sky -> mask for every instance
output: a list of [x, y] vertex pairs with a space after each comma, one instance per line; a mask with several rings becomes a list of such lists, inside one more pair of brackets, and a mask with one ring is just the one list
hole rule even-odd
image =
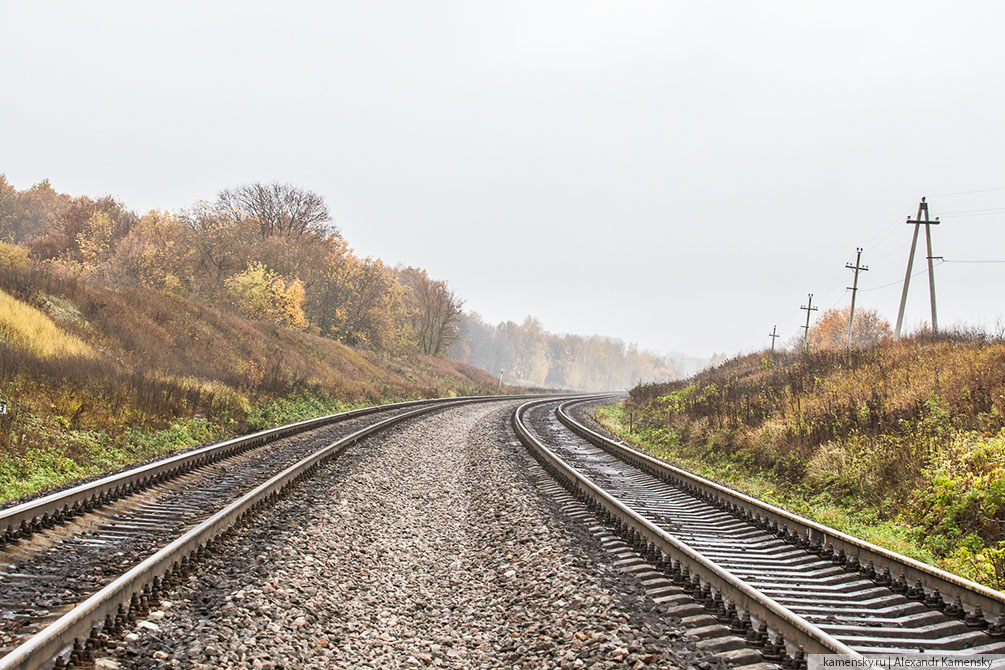
[[[449, 282], [468, 308], [492, 323], [534, 315], [551, 332], [609, 335], [658, 352], [731, 353], [767, 348], [773, 325], [787, 342], [799, 335], [809, 292], [822, 311], [848, 306], [856, 247], [864, 247], [858, 304], [895, 321], [913, 228], [905, 223], [924, 195], [941, 223], [933, 229], [939, 324], [1005, 328], [1005, 39], [1005, 2], [771, 2], [595, 2], [542, 0], [501, 2], [20, 2], [0, 0], [0, 171], [19, 189], [47, 178], [61, 193], [114, 196], [136, 211], [181, 209], [231, 186], [258, 181], [290, 182], [324, 195], [344, 236], [359, 254], [423, 268]], [[928, 277], [920, 273], [912, 281], [905, 322], [916, 329], [929, 320]], [[922, 245], [914, 272], [926, 269]]]

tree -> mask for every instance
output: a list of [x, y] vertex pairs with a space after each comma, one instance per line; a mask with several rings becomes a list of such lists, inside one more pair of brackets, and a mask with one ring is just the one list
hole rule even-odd
[[222, 288], [226, 279], [252, 262], [255, 257], [253, 246], [258, 237], [258, 228], [254, 220], [237, 220], [222, 213], [209, 203], [201, 202], [182, 212], [180, 218], [187, 230], [187, 243], [194, 253], [194, 271], [195, 283], [201, 293], [211, 296]]
[[323, 197], [310, 191], [288, 184], [272, 183], [268, 184], [256, 183], [223, 190], [218, 194], [217, 209], [235, 221], [255, 220], [259, 227], [260, 235], [263, 239], [275, 236], [290, 238], [297, 238], [311, 234], [326, 237], [339, 235], [337, 229], [331, 224], [331, 216]]
[[302, 307], [304, 299], [303, 285], [297, 279], [287, 280], [273, 272], [261, 263], [251, 263], [245, 271], [234, 276], [226, 281], [226, 285], [240, 311], [252, 318], [298, 329], [305, 329], [307, 324]]
[[54, 228], [58, 218], [71, 200], [68, 196], [56, 193], [46, 179], [28, 189], [19, 192], [6, 179], [4, 175], [0, 175], [0, 240], [17, 243], [30, 242]]
[[423, 354], [438, 355], [444, 354], [457, 333], [457, 326], [461, 312], [462, 302], [449, 288], [445, 282], [431, 279], [425, 270], [410, 267], [399, 271], [402, 282], [408, 291], [408, 303], [412, 329], [419, 349]]
[[661, 356], [640, 350], [634, 345], [627, 346], [618, 339], [594, 336], [587, 338], [574, 335], [555, 335], [544, 330], [542, 324], [530, 316], [519, 325], [509, 320], [494, 326], [484, 323], [478, 315], [470, 313], [460, 316], [460, 333], [449, 351], [451, 358], [472, 364], [496, 375], [502, 369], [508, 382], [518, 382], [553, 388], [596, 390], [631, 387], [640, 380], [675, 379], [680, 373], [671, 362]]
[[111, 272], [116, 281], [126, 284], [136, 284], [181, 294], [191, 288], [194, 280], [194, 269], [198, 251], [188, 242], [186, 225], [173, 213], [150, 210], [118, 245], [111, 263]]
[[[101, 265], [110, 258], [118, 242], [126, 236], [139, 219], [111, 196], [107, 196], [94, 201], [84, 195], [67, 201], [58, 211], [57, 217], [29, 242], [35, 258], [56, 260], [77, 271], [83, 270], [90, 274], [98, 273]], [[45, 201], [50, 199], [47, 192], [50, 190], [46, 181], [43, 186], [38, 184], [28, 192]]]
[[[847, 344], [848, 321], [850, 308], [828, 310], [810, 329], [807, 340], [810, 350], [843, 349]], [[882, 318], [876, 310], [860, 310], [856, 310], [852, 334], [852, 347], [865, 347], [892, 336], [891, 325]]]
[[354, 258], [355, 262], [349, 265], [347, 292], [339, 336], [341, 340], [350, 344], [362, 345], [379, 350], [389, 350], [395, 341], [395, 314], [402, 299], [402, 287], [390, 269], [378, 259], [368, 258], [361, 260]]

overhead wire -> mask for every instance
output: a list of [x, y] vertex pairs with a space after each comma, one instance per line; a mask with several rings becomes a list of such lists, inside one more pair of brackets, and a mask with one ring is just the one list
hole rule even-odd
[[[903, 280], [896, 280], [896, 281], [878, 286], [866, 288], [859, 288], [858, 291], [869, 292], [886, 288], [896, 285], [901, 284]], [[911, 275], [911, 279], [927, 272], [927, 267], [926, 267]], [[934, 268], [948, 261], [940, 260], [932, 265]]]
[[[909, 217], [913, 208], [906, 208], [899, 219], [878, 232], [863, 245], [864, 251], [871, 251], [877, 248], [891, 236], [895, 230], [905, 222], [905, 216]], [[939, 218], [962, 218], [1005, 214], [1005, 206], [979, 209], [953, 211], [941, 213]], [[1001, 191], [1005, 191], [1005, 186], [935, 194], [931, 198], [944, 198]], [[948, 263], [1005, 264], [1005, 260], [946, 260], [940, 258], [933, 264], [933, 268]], [[828, 279], [821, 297], [825, 299], [834, 293], [833, 289], [838, 282], [844, 267]], [[883, 255], [872, 263], [880, 263], [898, 253], [902, 253], [910, 244], [905, 242]], [[884, 289], [901, 284], [903, 280], [899, 280], [878, 286], [856, 289], [865, 293]], [[852, 289], [846, 286], [843, 291], [831, 304], [827, 309], [831, 309], [844, 299]], [[782, 322], [787, 324], [803, 309], [797, 309], [789, 313]], [[912, 279], [928, 272], [928, 268], [924, 267], [911, 275]]]
[[1005, 260], [943, 260], [944, 263], [950, 263], [973, 264], [1001, 264], [1005, 263]]
[[990, 211], [981, 213], [963, 214], [950, 214], [942, 215], [942, 218], [952, 219], [967, 218], [990, 216], [995, 216], [1005, 214], [1005, 209], [998, 211]]
[[943, 212], [939, 216], [946, 216], [971, 215], [990, 213], [997, 213], [1005, 211], [1005, 207], [993, 207], [989, 208]]
[[[842, 277], [848, 268], [842, 267], [837, 270], [823, 283], [824, 287], [820, 293], [813, 293], [819, 300], [818, 304], [831, 303], [824, 310], [832, 309], [845, 299], [851, 289], [843, 284]], [[904, 209], [896, 221], [892, 222], [874, 235], [863, 245], [863, 249], [868, 250], [874, 249], [891, 236], [904, 222], [906, 217], [910, 215], [912, 208]], [[789, 313], [780, 323], [787, 326], [793, 322], [794, 318], [803, 310], [799, 308]], [[901, 246], [884, 256], [885, 258], [902, 250]], [[798, 328], [804, 328], [801, 324]]]
[[974, 194], [998, 191], [1005, 191], [1005, 186], [997, 187], [956, 192], [948, 193], [936, 194], [930, 197], [950, 197], [962, 195]]

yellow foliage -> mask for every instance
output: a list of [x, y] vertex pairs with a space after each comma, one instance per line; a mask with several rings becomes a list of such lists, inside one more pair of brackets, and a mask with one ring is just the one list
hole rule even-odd
[[30, 265], [29, 250], [21, 245], [0, 241], [0, 271], [25, 271], [29, 269]]
[[95, 211], [88, 220], [81, 234], [78, 238], [81, 260], [81, 266], [84, 273], [90, 273], [95, 271], [98, 265], [108, 257], [114, 249], [114, 239], [113, 222], [110, 216], [102, 211]]
[[92, 358], [96, 356], [94, 350], [83, 341], [61, 329], [43, 312], [15, 298], [0, 290], [0, 340], [14, 348], [25, 350], [41, 358], [78, 357]]
[[140, 220], [119, 244], [113, 262], [116, 273], [121, 277], [141, 285], [181, 295], [192, 281], [188, 271], [193, 250], [184, 244], [185, 226], [174, 214], [152, 210]]
[[303, 309], [305, 294], [302, 282], [298, 279], [287, 280], [273, 272], [261, 263], [251, 263], [245, 271], [234, 276], [227, 280], [226, 285], [240, 309], [252, 318], [302, 330], [308, 326]]

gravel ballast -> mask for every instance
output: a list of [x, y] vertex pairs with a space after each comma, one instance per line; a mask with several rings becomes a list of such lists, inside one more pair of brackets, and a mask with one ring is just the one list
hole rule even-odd
[[532, 463], [507, 426], [514, 404], [497, 402], [447, 409], [364, 441], [305, 481], [274, 506], [257, 514], [254, 526], [239, 529], [197, 567], [192, 576], [98, 662], [98, 667], [289, 668], [385, 668], [438, 666], [471, 668], [686, 667], [699, 662], [691, 646], [646, 603], [635, 583], [615, 570], [582, 527], [563, 519], [527, 476]]

